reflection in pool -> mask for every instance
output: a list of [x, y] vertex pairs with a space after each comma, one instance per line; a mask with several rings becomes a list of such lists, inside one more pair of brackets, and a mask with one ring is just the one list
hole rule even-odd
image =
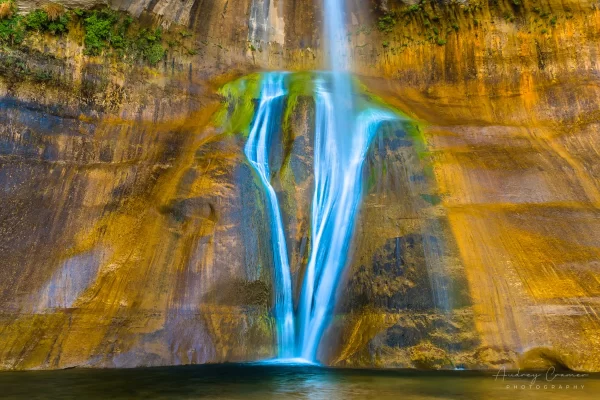
[[2, 399], [222, 399], [379, 399], [546, 399], [597, 399], [600, 392], [600, 381], [597, 376], [582, 378], [564, 378], [546, 383], [543, 374], [531, 388], [529, 379], [514, 379], [503, 382], [494, 378], [495, 372], [424, 372], [400, 370], [359, 370], [335, 369], [306, 365], [287, 366], [276, 364], [231, 364], [197, 366], [99, 370], [79, 369], [52, 371], [0, 372], [0, 386]]

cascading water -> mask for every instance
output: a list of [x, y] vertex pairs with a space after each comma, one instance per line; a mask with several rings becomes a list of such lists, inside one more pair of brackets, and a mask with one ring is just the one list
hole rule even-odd
[[325, 29], [329, 54], [329, 64], [331, 71], [332, 90], [328, 91], [324, 81], [316, 83], [316, 118], [314, 163], [315, 187], [312, 208], [312, 237], [311, 250], [300, 302], [300, 335], [298, 352], [301, 357], [311, 361], [316, 360], [318, 347], [335, 303], [334, 295], [345, 265], [355, 222], [355, 217], [362, 194], [362, 169], [371, 140], [381, 122], [396, 118], [392, 113], [370, 107], [356, 115], [350, 72], [350, 60], [344, 18], [344, 0], [324, 0]]
[[266, 201], [270, 216], [276, 285], [275, 316], [277, 322], [278, 354], [279, 358], [287, 358], [293, 356], [294, 342], [294, 320], [292, 298], [292, 285], [287, 250], [281, 213], [277, 196], [270, 182], [271, 176], [269, 165], [269, 143], [271, 135], [279, 129], [284, 98], [286, 94], [285, 81], [285, 73], [276, 72], [265, 74], [262, 80], [261, 97], [256, 116], [245, 147], [245, 155], [260, 178], [266, 192]]
[[325, 0], [326, 32], [331, 72], [320, 73], [315, 81], [315, 93], [316, 119], [314, 149], [314, 190], [311, 215], [311, 249], [298, 306], [298, 317], [295, 322], [292, 303], [293, 299], [290, 271], [281, 212], [276, 194], [270, 183], [270, 173], [267, 147], [270, 137], [280, 120], [283, 99], [286, 95], [285, 73], [277, 72], [268, 73], [263, 76], [260, 102], [245, 149], [246, 156], [262, 181], [266, 194], [267, 204], [270, 211], [276, 281], [275, 317], [277, 321], [278, 353], [279, 360], [294, 357], [312, 362], [316, 361], [318, 347], [335, 305], [335, 293], [345, 265], [362, 193], [362, 174], [364, 161], [372, 139], [382, 121], [397, 119], [395, 114], [378, 108], [368, 107], [357, 112], [351, 78], [342, 0]]
[[[349, 195], [340, 191], [345, 183], [352, 179], [343, 169], [350, 160], [347, 143], [352, 140], [352, 117], [354, 113], [351, 79], [348, 74], [349, 64], [348, 50], [345, 39], [344, 8], [341, 0], [324, 0], [325, 30], [329, 55], [328, 63], [331, 70], [332, 91], [328, 91], [323, 81], [316, 84], [316, 119], [314, 164], [315, 172], [315, 190], [313, 198], [311, 221], [312, 229], [311, 251], [305, 277], [299, 306], [300, 318], [300, 336], [297, 352], [305, 359], [314, 360], [327, 317], [331, 309], [330, 304], [336, 285], [332, 280], [337, 280], [337, 272], [345, 262], [346, 236], [350, 234], [351, 229], [347, 220], [338, 221], [342, 216], [338, 211]], [[340, 221], [344, 226], [338, 233], [334, 236], [334, 225]], [[327, 243], [334, 238], [336, 243]], [[333, 260], [337, 256], [343, 259]]]
[[316, 118], [314, 167], [315, 185], [312, 208], [312, 235], [311, 252], [304, 282], [300, 306], [300, 340], [298, 352], [301, 357], [311, 361], [316, 360], [318, 347], [335, 303], [334, 295], [345, 264], [354, 226], [356, 213], [362, 194], [362, 173], [364, 161], [371, 141], [381, 122], [397, 118], [393, 113], [369, 107], [356, 116], [346, 115], [348, 125], [352, 127], [352, 131], [346, 131], [344, 135], [336, 134], [336, 120], [343, 117], [333, 101], [334, 97], [327, 91], [323, 81], [316, 83]]

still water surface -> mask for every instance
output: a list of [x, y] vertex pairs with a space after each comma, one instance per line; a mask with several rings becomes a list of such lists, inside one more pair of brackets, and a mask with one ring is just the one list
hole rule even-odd
[[5, 399], [260, 399], [401, 399], [405, 400], [444, 399], [545, 399], [600, 399], [600, 380], [598, 376], [583, 378], [557, 379], [553, 382], [546, 382], [544, 376], [538, 379], [539, 390], [535, 385], [530, 389], [529, 380], [518, 379], [502, 382], [492, 376], [495, 372], [478, 373], [470, 372], [430, 372], [333, 369], [309, 366], [256, 365], [223, 365], [100, 370], [80, 369], [54, 371], [0, 372], [0, 398]]

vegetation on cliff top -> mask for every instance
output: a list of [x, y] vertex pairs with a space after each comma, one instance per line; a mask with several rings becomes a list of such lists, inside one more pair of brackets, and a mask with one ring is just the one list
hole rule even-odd
[[18, 14], [15, 0], [0, 0], [0, 46], [4, 48], [14, 48], [27, 47], [27, 41], [41, 35], [50, 35], [58, 38], [72, 31], [83, 32], [83, 36], [73, 35], [74, 39], [78, 40], [83, 49], [83, 54], [87, 56], [100, 56], [115, 57], [122, 61], [133, 63], [141, 62], [153, 66], [165, 58], [168, 49], [182, 48], [186, 54], [193, 55], [195, 51], [184, 46], [183, 39], [190, 35], [186, 32], [173, 32], [166, 38], [161, 28], [152, 24], [137, 22], [128, 14], [107, 8], [88, 10], [77, 9], [68, 10], [60, 4], [48, 3], [25, 15]]
[[54, 35], [60, 35], [68, 31], [68, 26], [71, 20], [71, 13], [67, 12], [62, 5], [51, 3], [44, 4], [41, 9], [37, 9], [25, 15], [18, 15], [15, 0], [0, 0], [0, 44], [9, 45], [18, 45], [22, 43], [30, 32], [47, 33]]
[[[531, 34], [548, 35], [560, 22], [573, 18], [573, 12], [569, 6], [565, 5], [562, 10], [557, 9], [541, 0], [524, 1], [520, 0], [493, 0], [486, 2], [475, 0], [464, 2], [453, 1], [449, 2], [440, 2], [433, 0], [420, 0], [415, 4], [399, 4], [382, 10], [377, 18], [376, 29], [384, 35], [385, 39], [382, 43], [383, 47], [392, 51], [400, 51], [412, 44], [422, 44], [429, 43], [441, 46], [445, 45], [452, 37], [459, 35], [461, 31], [474, 31], [476, 35], [478, 30], [485, 30], [487, 26], [503, 22], [515, 25], [518, 29], [526, 31]], [[363, 26], [359, 32], [372, 31]]]
[[68, 29], [68, 25], [71, 18], [62, 5], [51, 3], [46, 3], [43, 7], [28, 14], [23, 20], [24, 25], [28, 30], [32, 30], [40, 32], [49, 32], [54, 35], [65, 33]]
[[22, 17], [16, 14], [16, 4], [11, 0], [0, 0], [0, 43], [17, 44], [22, 42], [24, 37], [25, 31], [21, 23]]
[[139, 29], [131, 29], [133, 22], [131, 16], [122, 14], [109, 9], [87, 11], [79, 10], [74, 11], [83, 21], [84, 33], [85, 55], [100, 55], [107, 51], [111, 51], [119, 57], [143, 59], [151, 65], [155, 65], [164, 58], [166, 51], [162, 43], [162, 32], [160, 28], [151, 29], [145, 28]]

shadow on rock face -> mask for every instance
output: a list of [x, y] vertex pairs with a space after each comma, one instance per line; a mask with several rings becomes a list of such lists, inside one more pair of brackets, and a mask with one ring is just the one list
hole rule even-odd
[[519, 366], [524, 369], [529, 370], [538, 370], [547, 369], [553, 366], [556, 370], [563, 371], [568, 371], [572, 370], [568, 366], [567, 356], [558, 352], [557, 350], [545, 347], [537, 347], [532, 349], [531, 349], [524, 353], [519, 358]]
[[357, 272], [353, 274], [348, 285], [348, 296], [344, 297], [347, 308], [352, 310], [370, 305], [388, 310], [426, 310], [434, 308], [433, 298], [425, 266], [425, 260], [422, 236], [418, 234], [408, 234], [408, 235], [387, 240], [385, 244], [374, 254], [371, 265], [361, 265]]
[[272, 285], [260, 280], [253, 281], [249, 281], [241, 279], [232, 279], [225, 281], [220, 281], [212, 288], [208, 292], [205, 296], [205, 300], [225, 305], [250, 306], [271, 307], [272, 301]]

